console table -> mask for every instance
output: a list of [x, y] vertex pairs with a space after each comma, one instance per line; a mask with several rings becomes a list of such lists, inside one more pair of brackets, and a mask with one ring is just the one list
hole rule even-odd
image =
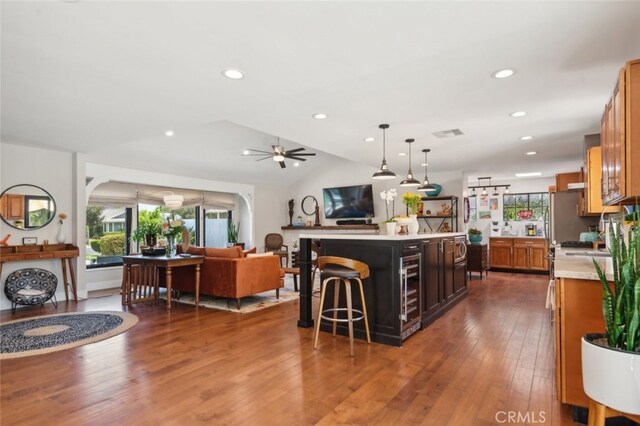
[[[71, 287], [74, 302], [78, 302], [75, 273], [72, 260], [80, 255], [78, 247], [71, 244], [50, 244], [46, 245], [21, 245], [0, 247], [0, 276], [5, 262], [30, 261], [52, 259], [61, 259], [63, 280], [66, 300], [69, 301], [69, 287]], [[67, 266], [69, 270], [71, 281], [69, 282], [67, 276]]]
[[196, 309], [199, 305], [200, 273], [201, 266], [204, 262], [204, 256], [200, 255], [192, 255], [188, 257], [176, 256], [171, 257], [165, 256], [153, 256], [131, 255], [122, 257], [124, 265], [123, 269], [122, 292], [122, 304], [130, 305], [134, 303], [152, 300], [158, 300], [159, 272], [159, 268], [164, 268], [165, 272], [167, 295], [167, 308], [171, 310], [172, 274], [172, 268], [195, 265], [195, 303]]

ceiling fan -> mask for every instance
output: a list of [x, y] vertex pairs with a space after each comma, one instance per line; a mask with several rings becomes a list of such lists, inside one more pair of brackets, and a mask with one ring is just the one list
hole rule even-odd
[[246, 149], [243, 153], [244, 156], [258, 156], [263, 157], [256, 160], [257, 161], [265, 160], [270, 158], [279, 163], [281, 168], [286, 168], [285, 159], [291, 159], [299, 161], [306, 161], [306, 159], [300, 157], [309, 156], [315, 156], [315, 153], [307, 153], [301, 152], [306, 150], [306, 148], [297, 148], [287, 151], [280, 144], [279, 137], [276, 145], [272, 145], [273, 150], [271, 152], [253, 149]]

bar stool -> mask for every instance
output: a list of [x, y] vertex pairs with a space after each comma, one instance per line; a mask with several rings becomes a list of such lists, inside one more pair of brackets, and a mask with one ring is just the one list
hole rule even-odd
[[[318, 263], [318, 267], [321, 273], [322, 283], [318, 316], [315, 330], [314, 349], [317, 348], [321, 320], [324, 319], [333, 323], [333, 335], [336, 336], [337, 322], [347, 322], [350, 342], [350, 356], [354, 356], [353, 322], [364, 319], [366, 334], [368, 343], [371, 344], [366, 305], [363, 289], [362, 280], [369, 277], [369, 269], [368, 265], [362, 262], [346, 258], [330, 256], [322, 256], [317, 259]], [[358, 310], [352, 308], [351, 280], [356, 280], [359, 284], [362, 307], [362, 311]], [[323, 310], [327, 286], [335, 282], [338, 284], [334, 286], [334, 307]], [[340, 282], [344, 282], [346, 297], [346, 308], [342, 308], [338, 307]], [[338, 318], [338, 311], [347, 311], [347, 319]], [[354, 319], [353, 315], [354, 312], [360, 315]], [[333, 313], [332, 317], [327, 315]]]

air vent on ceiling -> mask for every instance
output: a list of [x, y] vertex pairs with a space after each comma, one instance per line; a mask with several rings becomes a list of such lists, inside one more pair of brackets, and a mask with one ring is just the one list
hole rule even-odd
[[432, 133], [435, 137], [440, 138], [446, 138], [464, 135], [465, 134], [463, 130], [459, 129], [452, 129], [448, 130], [440, 131]]

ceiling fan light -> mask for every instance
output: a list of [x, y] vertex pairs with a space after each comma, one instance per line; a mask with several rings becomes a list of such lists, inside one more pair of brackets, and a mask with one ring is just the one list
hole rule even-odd
[[273, 156], [273, 160], [277, 162], [280, 162], [285, 160], [285, 157], [280, 153], [278, 153]]

